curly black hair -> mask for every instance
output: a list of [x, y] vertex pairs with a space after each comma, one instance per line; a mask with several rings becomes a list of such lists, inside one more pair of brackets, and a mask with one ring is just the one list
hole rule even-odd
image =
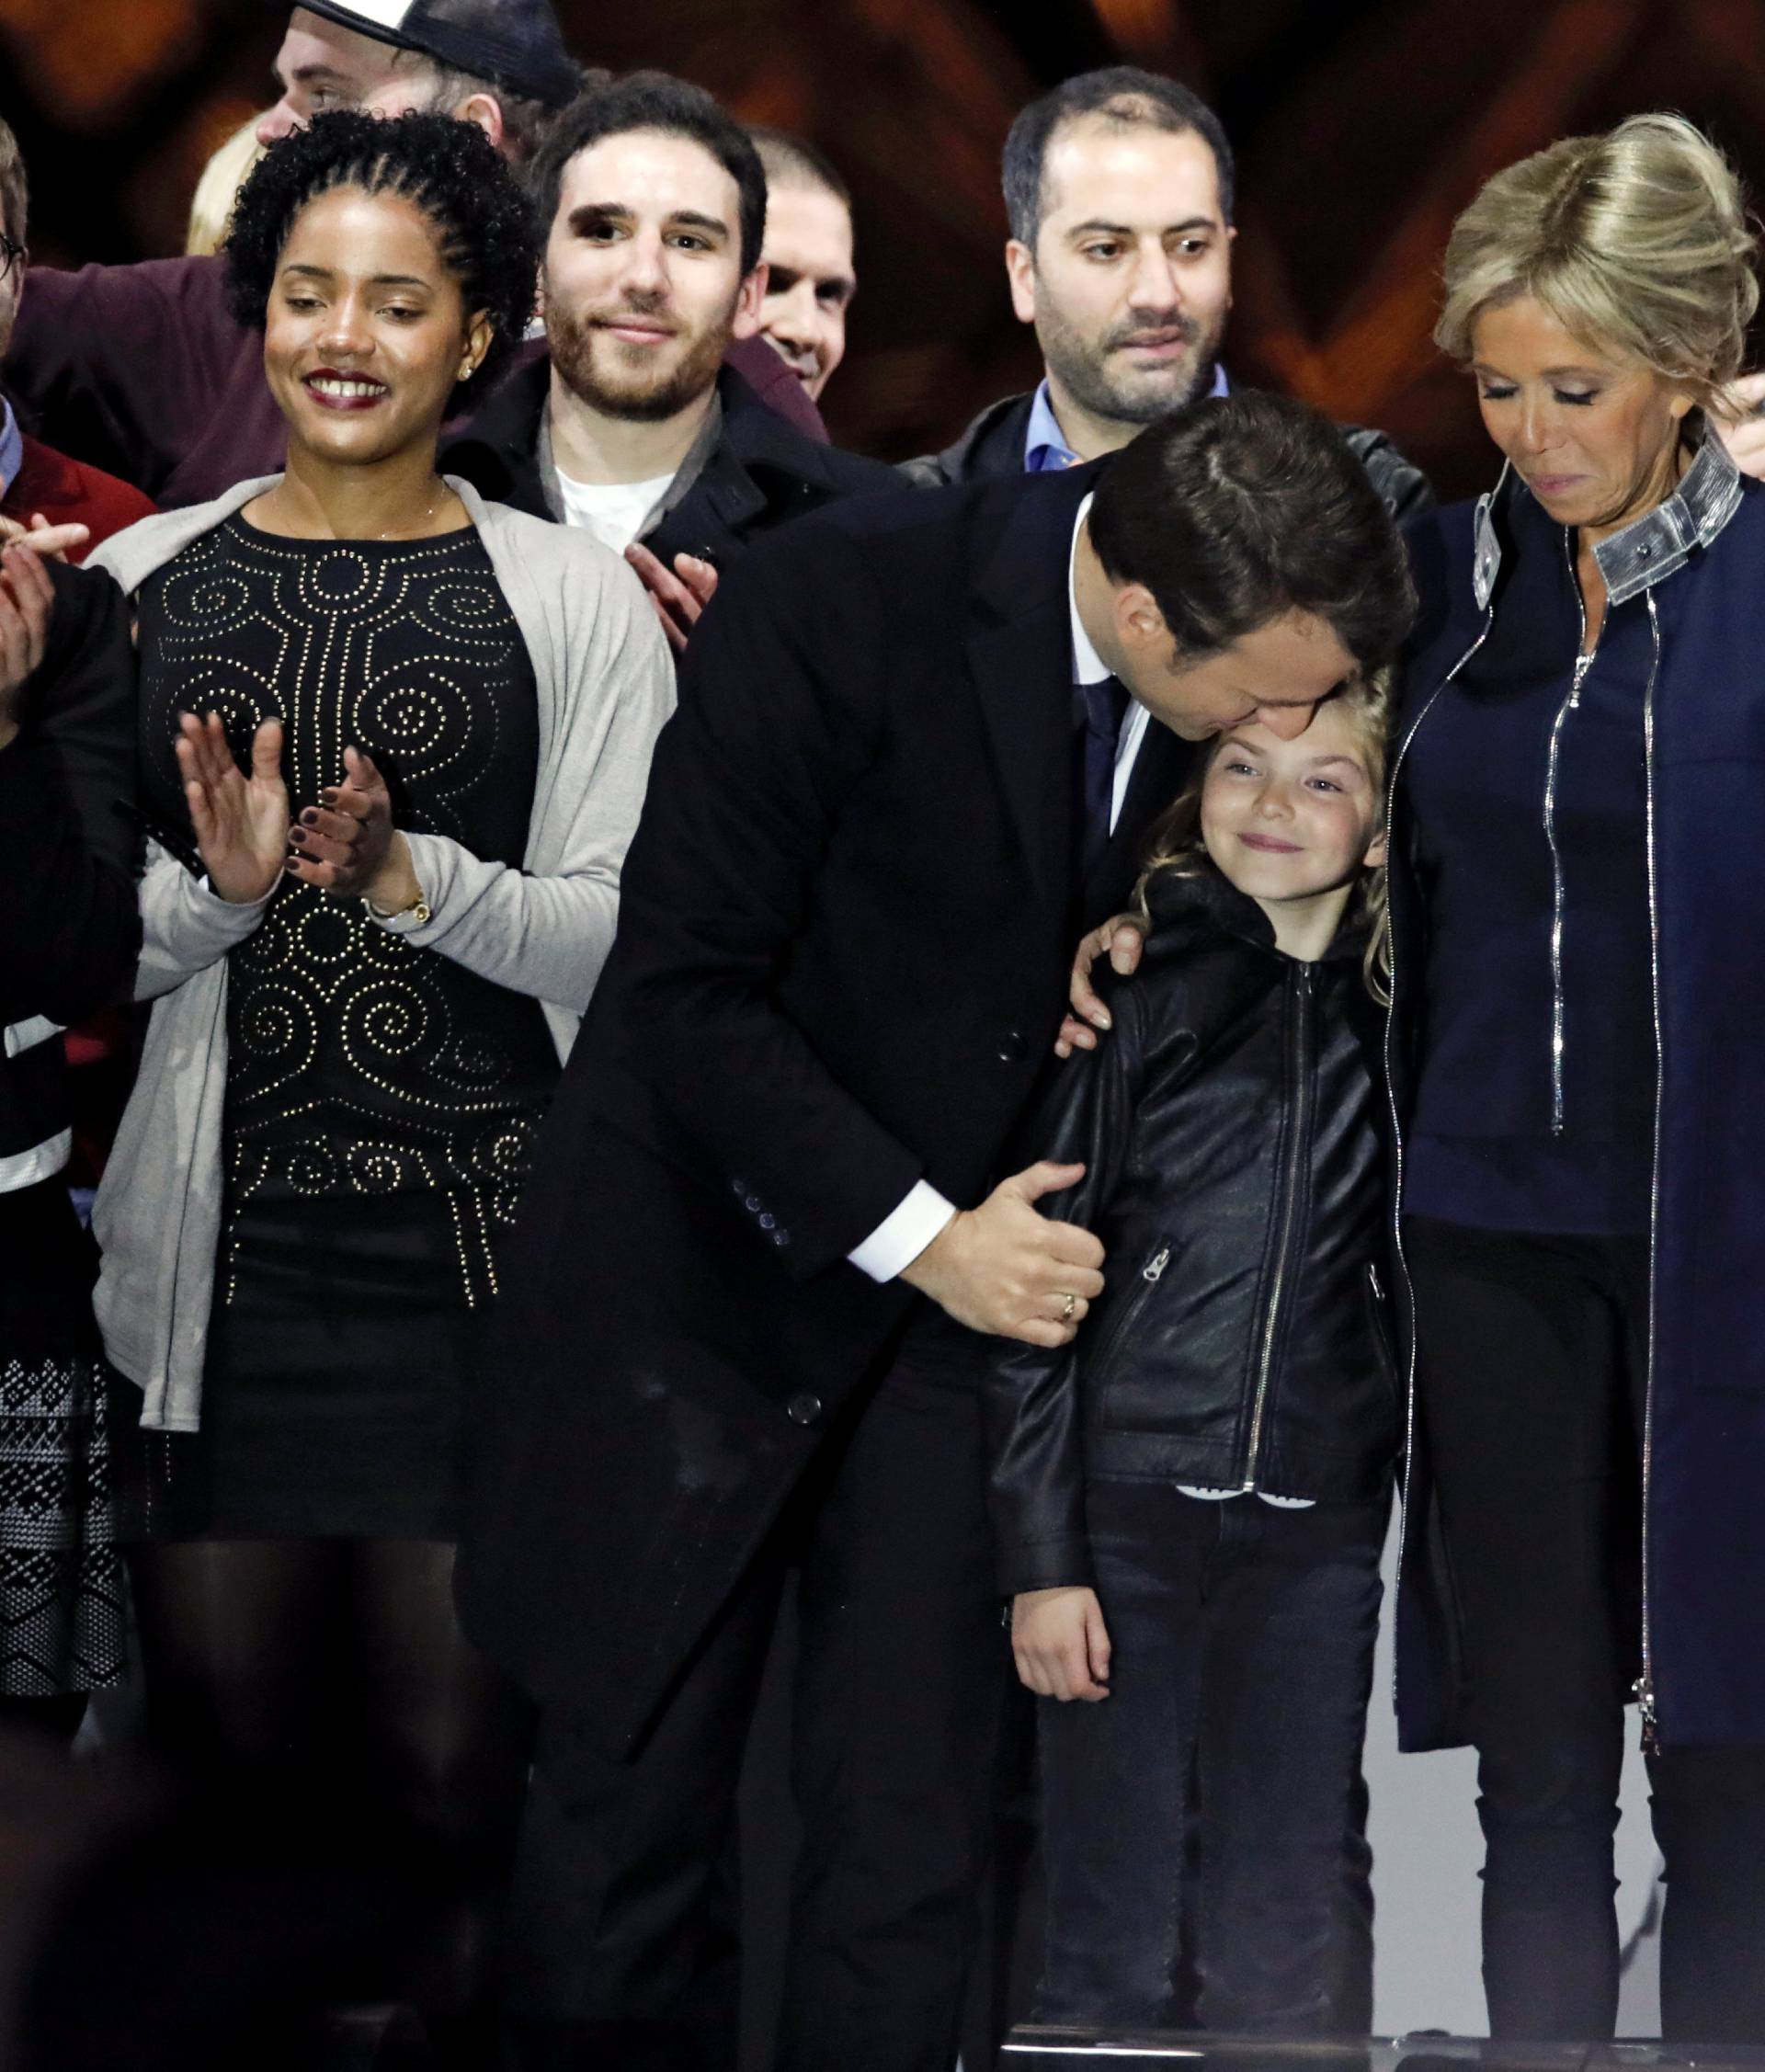
[[534, 308], [539, 253], [533, 210], [517, 177], [474, 122], [425, 110], [385, 119], [352, 109], [318, 114], [309, 125], [273, 144], [245, 182], [236, 202], [224, 251], [232, 311], [242, 325], [261, 331], [281, 253], [299, 212], [319, 195], [341, 187], [404, 197], [423, 211], [436, 228], [441, 256], [460, 280], [467, 313], [486, 312], [492, 327], [491, 344], [478, 372], [456, 393], [455, 404], [487, 391], [521, 339]]

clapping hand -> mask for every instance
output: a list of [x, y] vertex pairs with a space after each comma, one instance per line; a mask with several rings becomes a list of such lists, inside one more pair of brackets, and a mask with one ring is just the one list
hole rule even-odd
[[393, 826], [392, 800], [387, 783], [367, 753], [352, 746], [345, 750], [345, 780], [322, 791], [320, 805], [304, 809], [288, 837], [292, 852], [288, 868], [301, 881], [342, 896], [364, 896], [384, 912], [404, 908], [420, 895], [405, 842]]
[[43, 659], [53, 601], [53, 589], [36, 554], [11, 544], [0, 552], [0, 748], [7, 745], [17, 734], [20, 694], [26, 682]]
[[189, 713], [180, 714], [176, 753], [199, 852], [213, 890], [230, 904], [252, 904], [267, 895], [283, 867], [287, 848], [288, 798], [280, 769], [283, 728], [279, 720], [264, 720], [254, 735], [249, 773], [239, 768], [218, 714], [211, 712], [205, 722]]
[[90, 528], [83, 523], [51, 524], [41, 512], [33, 512], [27, 525], [0, 516], [0, 544], [24, 546], [40, 558], [51, 558], [65, 563], [70, 552], [83, 548], [91, 541]]

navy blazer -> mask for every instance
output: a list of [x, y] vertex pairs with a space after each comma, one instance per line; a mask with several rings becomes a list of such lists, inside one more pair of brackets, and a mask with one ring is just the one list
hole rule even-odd
[[[1713, 443], [1666, 504], [1601, 546], [1613, 620], [1639, 615], [1654, 660], [1646, 694], [1654, 971], [1649, 973], [1660, 1039], [1656, 1123], [1654, 1317], [1645, 1475], [1645, 1672], [1664, 1746], [1765, 1742], [1765, 486], [1741, 478]], [[1563, 536], [1518, 484], [1509, 484], [1480, 530], [1473, 509], [1461, 506], [1421, 520], [1410, 535], [1422, 611], [1405, 697], [1406, 729], [1427, 726], [1429, 703], [1461, 655], [1526, 592], [1514, 579], [1529, 556], [1564, 553]], [[1434, 1747], [1463, 1736], [1449, 1578], [1429, 1559], [1427, 1461], [1411, 1462], [1406, 1572], [1399, 1612], [1399, 1713], [1406, 1746]], [[1397, 939], [1394, 1060], [1402, 1110], [1406, 1029], [1414, 1014], [1420, 915], [1406, 862], [1400, 755], [1393, 846], [1392, 910]]]

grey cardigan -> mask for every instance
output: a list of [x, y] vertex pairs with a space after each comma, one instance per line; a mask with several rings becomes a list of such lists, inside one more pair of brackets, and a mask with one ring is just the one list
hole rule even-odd
[[[426, 924], [405, 916], [382, 924], [541, 1004], [561, 1056], [565, 1055], [613, 939], [621, 864], [642, 807], [654, 744], [675, 702], [675, 677], [665, 638], [634, 573], [586, 534], [481, 499], [467, 483], [448, 478], [478, 530], [529, 652], [537, 686], [541, 756], [522, 870], [479, 860], [449, 837], [412, 832], [406, 838], [432, 916]], [[144, 942], [135, 993], [154, 1002], [140, 1070], [93, 1212], [103, 1258], [95, 1304], [110, 1361], [143, 1389], [143, 1425], [178, 1432], [197, 1429], [222, 1197], [222, 1120], [226, 1069], [226, 952], [256, 927], [264, 906], [227, 905], [175, 860], [152, 846], [141, 892]], [[151, 574], [279, 478], [245, 482], [214, 502], [151, 517], [112, 537], [93, 558], [131, 598]]]

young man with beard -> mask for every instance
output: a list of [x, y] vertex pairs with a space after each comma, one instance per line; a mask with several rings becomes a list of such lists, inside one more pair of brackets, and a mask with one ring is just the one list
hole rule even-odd
[[[57, 446], [118, 475], [166, 508], [210, 500], [241, 480], [280, 470], [285, 429], [262, 378], [261, 340], [234, 322], [227, 305], [222, 261], [204, 256], [35, 273], [7, 370], [15, 393], [44, 436]], [[259, 126], [266, 143], [302, 126], [317, 111], [350, 106], [382, 115], [433, 108], [478, 124], [507, 159], [524, 165], [581, 88], [584, 75], [566, 51], [552, 0], [311, 0], [293, 8], [275, 64], [279, 97]], [[741, 360], [772, 404], [813, 437], [821, 428], [813, 406], [757, 340], [741, 350]]]
[[[1018, 114], [1005, 145], [1002, 179], [1010, 230], [1005, 256], [1015, 313], [1035, 329], [1046, 372], [1036, 390], [990, 404], [945, 452], [905, 462], [903, 472], [918, 486], [936, 486], [1094, 460], [1125, 446], [1149, 424], [1196, 397], [1228, 390], [1219, 354], [1230, 308], [1235, 159], [1218, 116], [1179, 82], [1138, 68], [1114, 67], [1075, 76]], [[1433, 502], [1428, 482], [1382, 433], [1344, 426], [1343, 434], [1399, 520]]]
[[769, 196], [764, 250], [769, 274], [760, 318], [761, 333], [800, 380], [808, 396], [817, 404], [846, 351], [847, 313], [856, 290], [852, 201], [844, 178], [824, 155], [803, 139], [780, 130], [751, 126], [748, 132], [765, 166]]
[[541, 279], [549, 356], [517, 371], [446, 450], [443, 462], [490, 497], [591, 530], [615, 552], [627, 553], [655, 595], [669, 636], [681, 647], [716, 573], [754, 537], [841, 495], [899, 487], [895, 472], [803, 436], [767, 405], [727, 359], [733, 343], [757, 340], [768, 272], [761, 253], [769, 195], [761, 160], [743, 129], [704, 91], [660, 73], [636, 74], [584, 98], [543, 145], [533, 168], [533, 188], [548, 231]]

